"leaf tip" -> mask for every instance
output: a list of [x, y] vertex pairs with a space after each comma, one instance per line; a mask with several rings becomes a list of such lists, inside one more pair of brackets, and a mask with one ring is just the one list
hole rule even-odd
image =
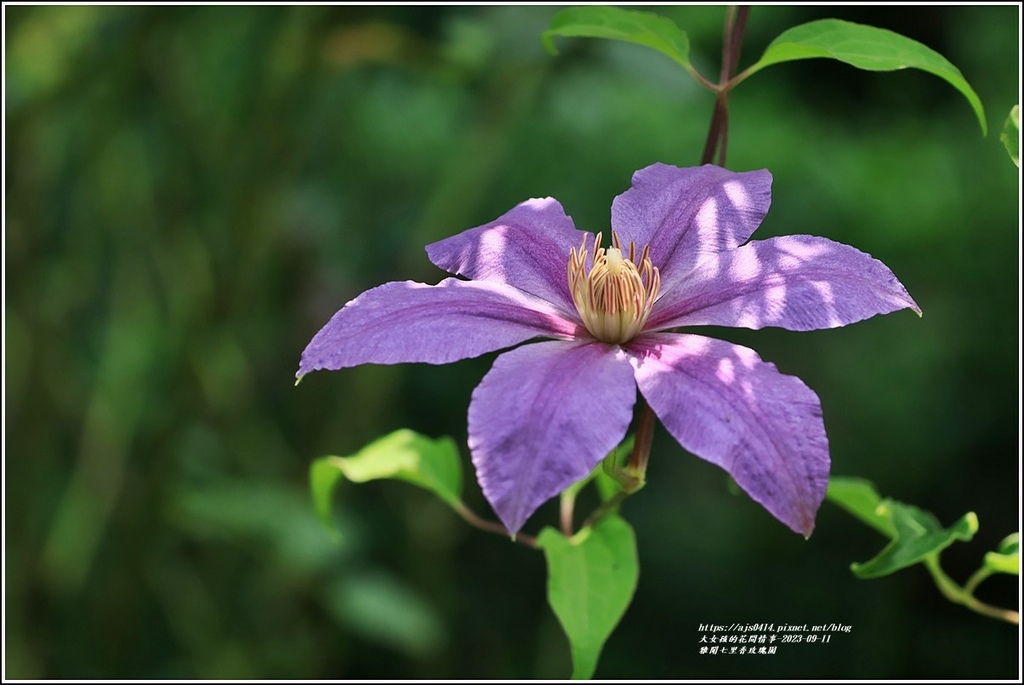
[[553, 34], [551, 30], [547, 30], [542, 33], [541, 36], [542, 43], [547, 53], [552, 56], [558, 56], [558, 51], [553, 39]]
[[1016, 532], [1009, 535], [1000, 542], [998, 549], [999, 552], [1005, 554], [1019, 552], [1019, 532]]
[[965, 514], [964, 519], [967, 525], [970, 535], [975, 534], [979, 529], [979, 522], [976, 513], [972, 511]]

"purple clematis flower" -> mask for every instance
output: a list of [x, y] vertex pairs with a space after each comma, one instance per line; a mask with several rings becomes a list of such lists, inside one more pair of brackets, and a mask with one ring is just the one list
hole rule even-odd
[[551, 338], [502, 353], [471, 396], [468, 417], [469, 446], [481, 488], [509, 532], [515, 533], [540, 505], [589, 473], [625, 436], [632, 418], [637, 387], [670, 434], [688, 451], [725, 469], [742, 489], [792, 530], [809, 536], [827, 485], [830, 459], [817, 395], [796, 377], [781, 374], [747, 347], [670, 329], [701, 325], [807, 330], [836, 327], [905, 308], [921, 311], [887, 266], [854, 248], [819, 237], [796, 235], [747, 242], [769, 209], [771, 176], [767, 170], [737, 173], [711, 165], [684, 169], [658, 163], [635, 172], [631, 187], [612, 204], [612, 247], [601, 247], [601, 237], [579, 231], [554, 198], [526, 200], [495, 221], [426, 246], [434, 265], [471, 280], [448, 278], [433, 286], [412, 282], [390, 282], [365, 292], [339, 310], [305, 348], [297, 375], [370, 363], [447, 363], [514, 346], [535, 338]]

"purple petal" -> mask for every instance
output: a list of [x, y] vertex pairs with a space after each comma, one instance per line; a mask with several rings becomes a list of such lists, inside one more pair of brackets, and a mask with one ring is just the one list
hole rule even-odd
[[596, 342], [591, 343], [551, 341], [526, 345], [500, 355], [473, 394], [469, 409], [469, 444], [481, 489], [507, 529], [514, 534], [540, 505], [586, 475], [620, 442], [630, 424], [636, 393], [631, 366], [621, 347]]
[[652, 262], [660, 270], [663, 290], [671, 288], [693, 268], [701, 256], [732, 249], [746, 242], [762, 221], [770, 206], [772, 176], [767, 170], [737, 173], [713, 165], [681, 168], [658, 163], [635, 172], [630, 189], [614, 199], [611, 224], [625, 244], [633, 240], [639, 249], [649, 243]]
[[567, 268], [570, 248], [580, 246], [584, 233], [578, 231], [559, 203], [551, 198], [529, 200], [518, 205], [495, 221], [426, 246], [429, 258], [437, 266], [449, 272], [475, 280], [484, 280], [507, 284], [557, 305], [571, 316], [575, 316], [575, 310], [567, 284]]
[[661, 329], [687, 325], [716, 325], [757, 329], [767, 326], [776, 326], [799, 331], [843, 326], [872, 316], [909, 308], [920, 314], [920, 309], [891, 271], [883, 263], [852, 247], [819, 237], [796, 235], [751, 242], [735, 250], [707, 257], [674, 291], [664, 292], [648, 322], [648, 329]]
[[583, 328], [564, 317], [547, 303], [501, 284], [463, 281], [451, 278], [433, 286], [408, 281], [387, 283], [365, 292], [344, 306], [314, 337], [302, 354], [298, 377], [318, 369], [334, 370], [368, 363], [385, 364], [416, 362], [443, 364], [508, 347], [538, 336], [573, 338]]
[[830, 463], [819, 398], [796, 377], [779, 374], [774, 365], [762, 361], [753, 350], [702, 336], [660, 333], [642, 336], [629, 344], [639, 389], [664, 425], [686, 450], [725, 469], [743, 490], [794, 531], [809, 537], [813, 529], [815, 516], [826, 491]]

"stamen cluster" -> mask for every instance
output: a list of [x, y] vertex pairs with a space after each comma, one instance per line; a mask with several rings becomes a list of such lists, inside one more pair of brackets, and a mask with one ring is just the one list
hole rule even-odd
[[593, 336], [606, 342], [620, 344], [629, 341], [643, 330], [660, 288], [660, 271], [652, 265], [649, 255], [649, 246], [645, 245], [637, 258], [635, 242], [630, 242], [627, 257], [623, 252], [618, 235], [612, 232], [612, 248], [601, 247], [602, 234], [598, 232], [589, 255], [590, 267], [588, 272], [587, 235], [578, 250], [571, 247], [568, 265], [568, 281], [573, 300], [584, 323]]

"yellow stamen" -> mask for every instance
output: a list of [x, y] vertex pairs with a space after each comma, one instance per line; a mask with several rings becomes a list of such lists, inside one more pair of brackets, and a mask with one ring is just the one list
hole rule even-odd
[[591, 265], [588, 273], [587, 264], [586, 235], [579, 249], [571, 248], [568, 264], [568, 281], [573, 300], [587, 329], [598, 339], [617, 344], [629, 341], [643, 330], [660, 287], [660, 274], [649, 258], [649, 247], [645, 246], [637, 259], [635, 243], [630, 243], [627, 258], [623, 253], [618, 236], [613, 232], [612, 237], [613, 247], [601, 248], [602, 233], [595, 236], [590, 258]]

